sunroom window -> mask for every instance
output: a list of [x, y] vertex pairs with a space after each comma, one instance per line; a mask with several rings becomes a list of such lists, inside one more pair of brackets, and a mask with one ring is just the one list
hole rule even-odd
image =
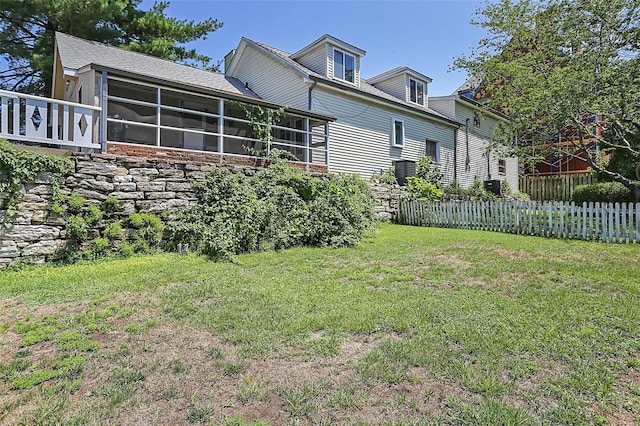
[[336, 49], [334, 49], [334, 65], [333, 70], [334, 78], [336, 78], [347, 81], [353, 83], [355, 82], [355, 58], [354, 56]]

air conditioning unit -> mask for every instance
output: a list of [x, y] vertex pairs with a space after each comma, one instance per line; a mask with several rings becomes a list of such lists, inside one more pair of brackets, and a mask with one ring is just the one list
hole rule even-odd
[[499, 180], [485, 180], [484, 183], [484, 188], [488, 191], [493, 193], [497, 195], [500, 195], [501, 185], [501, 181]]
[[416, 162], [408, 160], [399, 160], [395, 162], [395, 173], [398, 184], [402, 185], [406, 185], [408, 176], [415, 176], [416, 172]]

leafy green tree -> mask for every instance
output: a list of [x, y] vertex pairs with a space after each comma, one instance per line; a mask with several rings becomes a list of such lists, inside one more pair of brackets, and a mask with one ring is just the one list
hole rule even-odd
[[170, 60], [204, 68], [217, 69], [217, 64], [212, 65], [211, 58], [197, 53], [194, 49], [187, 49], [183, 44], [199, 39], [203, 39], [223, 25], [211, 17], [201, 22], [180, 20], [166, 16], [165, 11], [169, 5], [168, 1], [158, 1], [148, 10], [139, 10], [140, 0], [0, 0], [0, 60], [5, 62], [0, 69], [0, 88], [49, 95], [52, 80], [54, 32], [57, 31]]
[[479, 14], [480, 18], [474, 23], [486, 29], [488, 34], [470, 54], [457, 60], [455, 64], [483, 80], [477, 97], [487, 100], [489, 105], [510, 117], [509, 122], [501, 127], [496, 138], [497, 145], [527, 161], [536, 162], [541, 151], [538, 146], [562, 139], [566, 143], [553, 146], [554, 154], [584, 158], [594, 171], [626, 186], [640, 199], [640, 184], [629, 174], [616, 169], [617, 162], [603, 162], [603, 154], [616, 151], [614, 157], [638, 160], [640, 156], [640, 84], [640, 0], [572, 0], [524, 1], [498, 0], [487, 5]]

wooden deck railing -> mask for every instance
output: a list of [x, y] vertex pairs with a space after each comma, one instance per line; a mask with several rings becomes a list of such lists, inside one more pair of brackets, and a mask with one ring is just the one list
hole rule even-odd
[[101, 146], [97, 139], [97, 122], [101, 108], [97, 107], [7, 91], [0, 90], [0, 137], [11, 140], [43, 143], [61, 146], [68, 146], [84, 148], [100, 148]]
[[493, 201], [430, 202], [400, 201], [398, 219], [401, 224], [425, 226], [472, 229], [527, 235], [532, 235], [556, 238], [623, 243], [640, 243], [640, 203], [584, 203], [578, 206], [571, 202]]

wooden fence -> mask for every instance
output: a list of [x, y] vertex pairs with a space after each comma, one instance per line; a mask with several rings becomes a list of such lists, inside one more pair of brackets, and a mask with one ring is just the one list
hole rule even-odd
[[573, 192], [576, 186], [596, 183], [598, 181], [589, 173], [581, 173], [577, 174], [569, 174], [545, 176], [519, 176], [519, 191], [530, 195], [532, 200], [541, 201], [555, 200], [556, 201], [570, 201]]
[[517, 234], [542, 236], [556, 238], [623, 243], [640, 243], [640, 203], [608, 203], [585, 203], [577, 206], [572, 202], [494, 201], [427, 202], [409, 201], [401, 201], [399, 205], [398, 223], [412, 225], [485, 230]]

